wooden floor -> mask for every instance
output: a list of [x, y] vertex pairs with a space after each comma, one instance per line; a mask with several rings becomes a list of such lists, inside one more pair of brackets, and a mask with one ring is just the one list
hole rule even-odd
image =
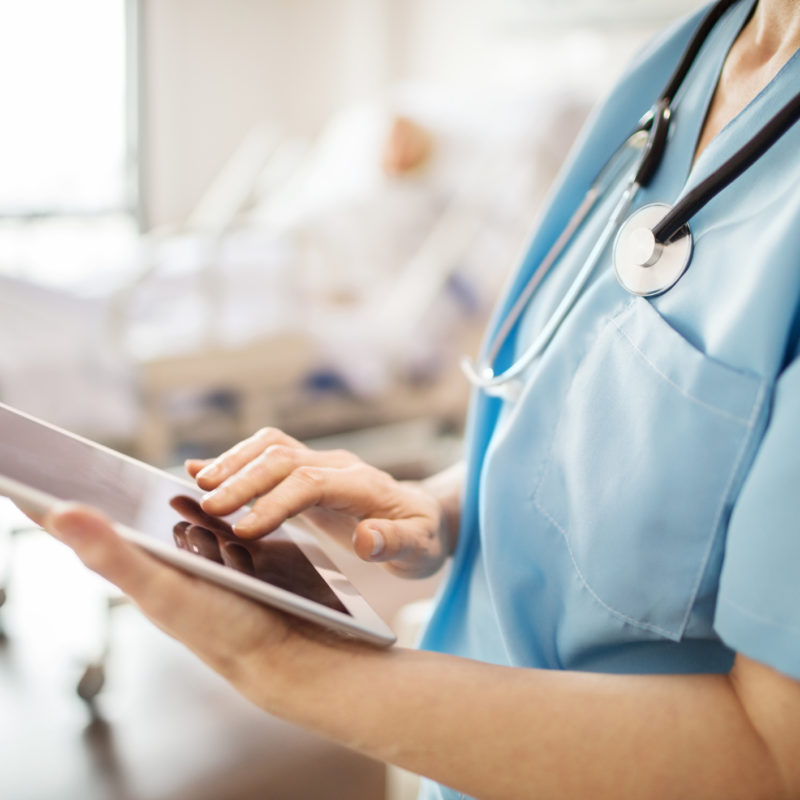
[[[148, 623], [129, 605], [114, 610], [106, 684], [93, 714], [74, 689], [88, 661], [96, 657], [103, 640], [103, 611], [110, 587], [87, 572], [67, 550], [41, 532], [14, 536], [13, 570], [6, 604], [0, 610], [0, 785], [1, 800], [260, 800], [383, 800], [385, 779], [383, 766], [274, 719], [242, 700], [218, 677]], [[368, 565], [359, 587], [386, 617], [404, 601], [429, 593], [434, 584], [387, 581]], [[0, 577], [9, 556], [0, 508]]]

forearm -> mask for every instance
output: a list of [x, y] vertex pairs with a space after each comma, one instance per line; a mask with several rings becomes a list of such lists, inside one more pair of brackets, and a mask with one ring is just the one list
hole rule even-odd
[[[728, 676], [619, 676], [502, 668], [448, 656], [405, 650], [379, 651], [359, 646], [342, 648], [311, 642], [249, 661], [251, 698], [275, 714], [321, 733], [377, 759], [394, 763], [480, 798], [615, 798], [718, 798], [726, 800], [784, 797], [771, 754], [752, 725]], [[277, 678], [267, 691], [258, 676], [265, 670]]]
[[296, 623], [234, 593], [171, 568], [118, 536], [105, 518], [77, 505], [54, 509], [43, 522], [91, 567], [126, 592], [155, 623], [185, 644], [262, 708], [374, 757], [398, 764], [481, 798], [615, 798], [666, 798], [785, 799], [800, 797], [800, 682], [738, 654], [730, 676], [620, 676], [499, 667], [449, 656], [406, 650], [381, 650], [332, 638], [318, 627]]

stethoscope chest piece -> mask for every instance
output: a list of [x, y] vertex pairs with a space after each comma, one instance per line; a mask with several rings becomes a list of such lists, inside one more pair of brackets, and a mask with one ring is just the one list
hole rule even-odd
[[688, 267], [692, 251], [692, 239], [688, 226], [684, 225], [664, 244], [657, 243], [652, 230], [672, 208], [668, 204], [656, 203], [644, 206], [631, 215], [619, 229], [613, 249], [613, 258], [616, 275], [621, 285], [630, 293], [642, 296], [653, 296], [667, 291], [678, 281]]

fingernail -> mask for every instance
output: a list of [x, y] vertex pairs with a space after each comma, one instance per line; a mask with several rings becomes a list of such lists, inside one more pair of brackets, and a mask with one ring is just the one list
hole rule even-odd
[[197, 473], [197, 478], [213, 478], [218, 470], [218, 465], [212, 464], [205, 467]]
[[203, 495], [201, 499], [201, 503], [204, 503], [208, 501], [212, 501], [217, 498], [221, 495], [221, 490], [217, 489]]
[[376, 557], [384, 551], [385, 545], [385, 541], [381, 532], [374, 528], [370, 528], [369, 530], [372, 537], [373, 543], [372, 549], [370, 553], [370, 557]]

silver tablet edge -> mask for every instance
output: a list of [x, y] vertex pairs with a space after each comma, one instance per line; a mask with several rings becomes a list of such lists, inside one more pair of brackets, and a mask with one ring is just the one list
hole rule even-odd
[[[360, 624], [357, 618], [351, 617], [270, 584], [258, 583], [244, 574], [240, 574], [212, 562], [167, 546], [142, 533], [112, 520], [114, 529], [131, 542], [175, 566], [286, 612], [313, 622], [324, 622], [326, 626], [339, 632], [379, 646], [389, 646], [397, 640], [394, 633], [360, 595], [356, 611], [363, 616], [369, 616], [368, 626]], [[64, 501], [37, 489], [0, 474], [0, 495], [6, 496], [34, 513], [46, 514], [53, 506]], [[302, 543], [292, 539], [303, 551]], [[346, 600], [355, 599], [348, 596]]]

